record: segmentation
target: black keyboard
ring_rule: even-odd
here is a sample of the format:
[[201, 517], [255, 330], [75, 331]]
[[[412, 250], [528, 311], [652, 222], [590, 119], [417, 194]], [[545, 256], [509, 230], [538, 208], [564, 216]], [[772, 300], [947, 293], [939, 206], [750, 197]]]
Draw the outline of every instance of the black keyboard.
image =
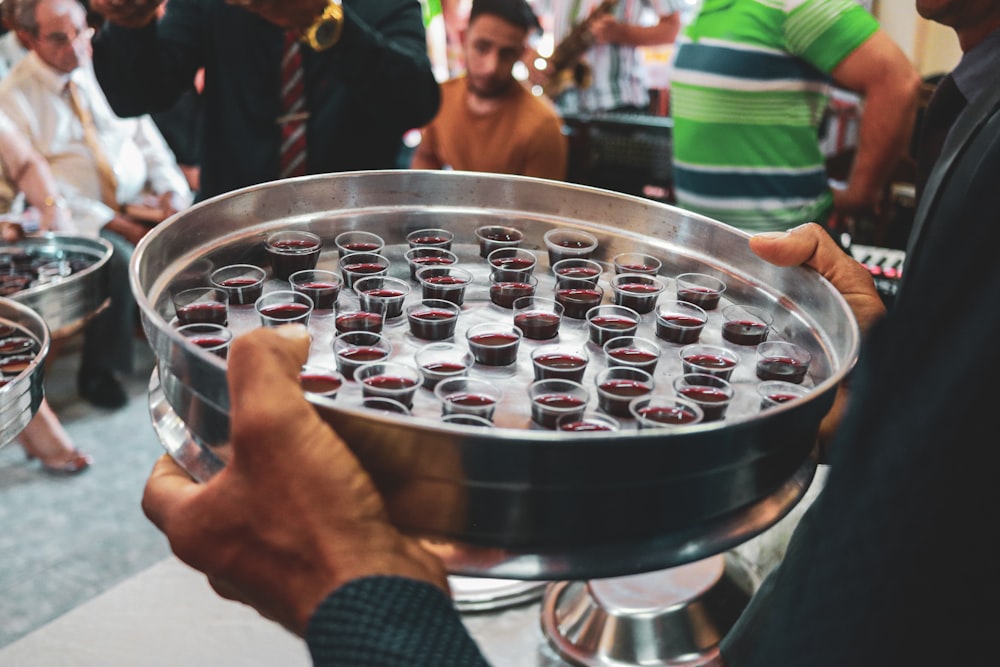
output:
[[856, 244], [852, 244], [849, 249], [850, 254], [868, 270], [873, 277], [876, 288], [886, 303], [891, 302], [898, 290], [898, 283], [902, 276], [905, 259], [905, 251], [894, 249]]

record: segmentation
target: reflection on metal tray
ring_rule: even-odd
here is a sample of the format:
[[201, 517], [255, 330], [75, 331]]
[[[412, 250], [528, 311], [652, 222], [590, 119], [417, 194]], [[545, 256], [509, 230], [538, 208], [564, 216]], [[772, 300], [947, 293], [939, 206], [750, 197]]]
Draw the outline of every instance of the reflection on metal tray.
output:
[[103, 306], [109, 295], [107, 266], [113, 251], [111, 244], [104, 239], [62, 234], [47, 233], [37, 236], [30, 236], [12, 245], [0, 247], [0, 255], [6, 249], [25, 252], [34, 257], [45, 258], [53, 262], [72, 261], [77, 269], [67, 275], [56, 276], [44, 282], [32, 284], [26, 288], [12, 294], [10, 298], [31, 308], [44, 319], [53, 336], [76, 326]]
[[[425, 412], [405, 421], [351, 405], [349, 391], [318, 410], [346, 438], [385, 495], [391, 517], [403, 529], [429, 538], [454, 573], [527, 579], [585, 578], [651, 570], [686, 562], [732, 546], [734, 531], [727, 521], [782, 489], [808, 459], [820, 420], [857, 353], [858, 331], [846, 304], [827, 282], [805, 269], [778, 269], [750, 254], [744, 234], [712, 220], [651, 201], [590, 188], [528, 178], [455, 172], [390, 171], [335, 174], [256, 186], [199, 204], [152, 231], [137, 248], [130, 279], [157, 359], [163, 399], [191, 433], [189, 445], [170, 451], [193, 475], [211, 474], [204, 461], [224, 462], [229, 413], [224, 362], [181, 340], [171, 325], [170, 291], [207, 282], [208, 273], [221, 265], [242, 262], [267, 266], [261, 241], [269, 232], [285, 228], [308, 229], [325, 240], [320, 264], [337, 265], [332, 237], [345, 230], [362, 229], [383, 235], [392, 252], [398, 252], [408, 231], [432, 227], [452, 230], [462, 261], [474, 261], [474, 228], [487, 224], [507, 224], [525, 232], [525, 246], [540, 256], [536, 274], [551, 281], [541, 235], [553, 227], [583, 228], [599, 238], [599, 262], [625, 251], [647, 252], [662, 259], [665, 280], [685, 271], [706, 271], [725, 278], [729, 301], [764, 305], [774, 312], [776, 335], [808, 346], [817, 362], [810, 395], [762, 414], [747, 406], [724, 422], [689, 427], [670, 433], [628, 430], [614, 436], [504, 427], [488, 429], [444, 424]], [[699, 542], [700, 527], [726, 525], [726, 536]], [[510, 388], [526, 384], [520, 365], [505, 382]], [[481, 314], [493, 306], [472, 300], [468, 312]], [[408, 277], [407, 269], [394, 263], [390, 273]], [[326, 352], [322, 341], [313, 344], [315, 352]], [[775, 522], [788, 506], [768, 518]], [[751, 532], [768, 526], [752, 524]]]
[[16, 374], [0, 374], [0, 447], [9, 443], [23, 430], [37, 411], [43, 397], [44, 362], [49, 350], [50, 338], [48, 329], [38, 314], [25, 306], [8, 299], [0, 298], [0, 330], [11, 329], [11, 335], [23, 334], [34, 339], [35, 343], [30, 349], [31, 360], [24, 369]]

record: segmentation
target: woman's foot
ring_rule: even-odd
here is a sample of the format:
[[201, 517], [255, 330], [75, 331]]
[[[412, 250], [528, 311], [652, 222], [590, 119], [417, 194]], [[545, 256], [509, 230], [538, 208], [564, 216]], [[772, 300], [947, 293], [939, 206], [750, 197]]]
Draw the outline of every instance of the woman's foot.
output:
[[38, 458], [47, 472], [64, 475], [80, 473], [92, 464], [92, 459], [75, 448], [51, 407], [43, 400], [36, 415], [20, 435], [19, 439], [29, 460]]

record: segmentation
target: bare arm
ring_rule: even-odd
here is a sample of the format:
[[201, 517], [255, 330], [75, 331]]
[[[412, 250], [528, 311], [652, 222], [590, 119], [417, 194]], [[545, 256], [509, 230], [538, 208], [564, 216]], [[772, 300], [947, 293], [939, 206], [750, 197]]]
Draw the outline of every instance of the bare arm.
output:
[[837, 84], [863, 96], [863, 111], [860, 123], [858, 146], [847, 188], [835, 193], [835, 206], [839, 214], [863, 213], [877, 210], [884, 187], [911, 137], [917, 104], [920, 77], [905, 55], [884, 31], [879, 30], [833, 69], [832, 75]]
[[673, 43], [680, 29], [680, 16], [677, 12], [667, 15], [659, 16], [659, 20], [655, 25], [644, 26], [620, 23], [610, 15], [601, 16], [593, 25], [591, 31], [597, 43], [619, 44], [636, 47], [643, 46], [653, 46]]
[[421, 140], [416, 149], [412, 158], [410, 167], [414, 169], [440, 169], [444, 166], [442, 161], [435, 150], [435, 144], [433, 130], [431, 127], [426, 127], [421, 132]]
[[59, 195], [57, 184], [46, 161], [19, 132], [9, 131], [0, 134], [0, 160], [3, 164], [5, 172], [18, 190], [24, 193], [27, 203], [39, 210], [42, 216], [40, 226], [43, 231], [68, 229], [70, 225], [69, 213], [64, 201]]

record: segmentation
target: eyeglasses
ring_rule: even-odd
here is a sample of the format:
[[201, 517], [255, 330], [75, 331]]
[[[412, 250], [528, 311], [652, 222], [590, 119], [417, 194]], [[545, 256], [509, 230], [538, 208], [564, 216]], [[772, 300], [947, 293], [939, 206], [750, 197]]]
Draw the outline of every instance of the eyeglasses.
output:
[[59, 32], [41, 36], [40, 40], [48, 42], [56, 47], [64, 47], [79, 40], [89, 40], [94, 36], [95, 32], [94, 28], [89, 27], [82, 30], [76, 30], [72, 35]]

